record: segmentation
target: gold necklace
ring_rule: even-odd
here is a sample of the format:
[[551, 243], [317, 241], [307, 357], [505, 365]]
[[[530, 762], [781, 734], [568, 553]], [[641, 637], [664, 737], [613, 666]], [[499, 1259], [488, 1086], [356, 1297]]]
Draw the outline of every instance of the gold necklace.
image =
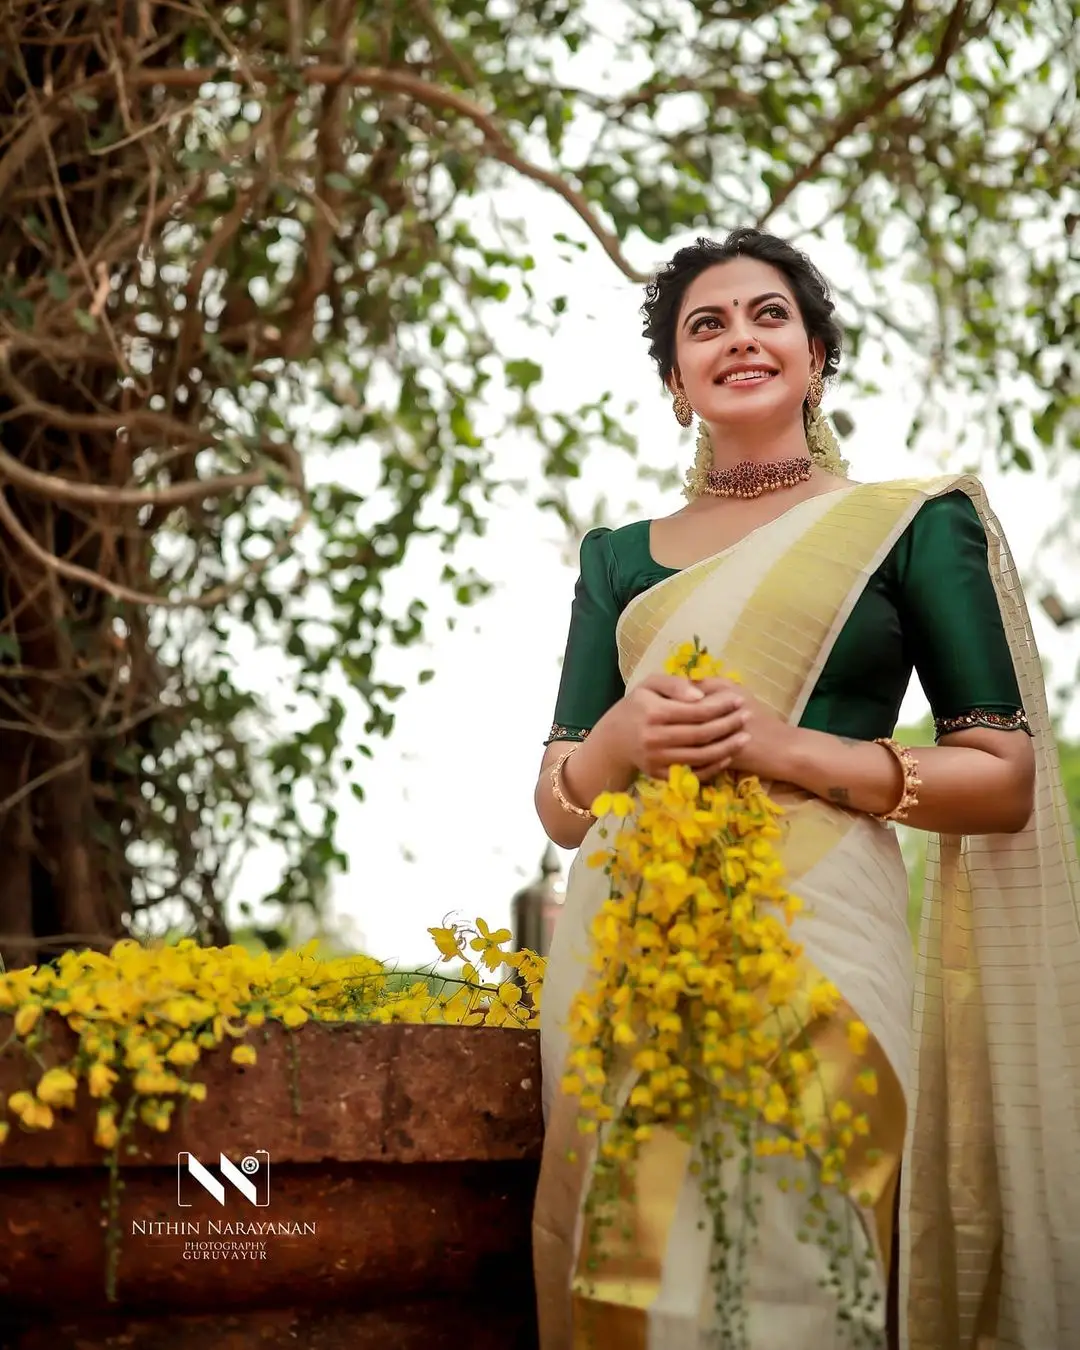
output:
[[718, 497], [755, 498], [765, 493], [792, 487], [811, 478], [812, 462], [808, 456], [772, 462], [744, 461], [728, 469], [712, 468], [707, 472], [704, 492]]

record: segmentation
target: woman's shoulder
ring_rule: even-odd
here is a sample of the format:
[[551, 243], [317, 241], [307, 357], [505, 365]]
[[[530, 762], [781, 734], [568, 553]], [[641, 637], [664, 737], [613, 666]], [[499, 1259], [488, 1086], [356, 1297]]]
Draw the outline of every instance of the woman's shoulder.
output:
[[858, 492], [872, 498], [879, 498], [893, 509], [901, 509], [915, 502], [916, 508], [905, 533], [939, 526], [944, 529], [963, 522], [983, 528], [993, 514], [981, 481], [974, 474], [952, 474], [933, 477], [898, 479], [856, 484]]
[[650, 520], [644, 519], [614, 527], [602, 526], [593, 527], [583, 536], [582, 551], [610, 556], [617, 562], [634, 559], [643, 552], [647, 555], [649, 547]]
[[954, 510], [965, 501], [973, 503], [986, 501], [986, 491], [981, 481], [975, 474], [968, 473], [958, 474], [954, 473], [933, 476], [901, 478], [877, 481], [867, 481], [856, 485], [862, 492], [892, 496], [899, 494], [926, 498], [925, 505], [937, 502], [951, 502]]
[[632, 522], [618, 527], [596, 526], [588, 530], [582, 538], [579, 553], [581, 574], [585, 579], [604, 583], [613, 594], [619, 595], [625, 587], [627, 578], [634, 578], [647, 564], [649, 557], [649, 520]]
[[585, 581], [610, 593], [620, 609], [642, 590], [667, 576], [670, 569], [661, 568], [652, 557], [650, 545], [650, 519], [631, 521], [618, 527], [594, 527], [583, 537], [580, 556], [582, 577]]

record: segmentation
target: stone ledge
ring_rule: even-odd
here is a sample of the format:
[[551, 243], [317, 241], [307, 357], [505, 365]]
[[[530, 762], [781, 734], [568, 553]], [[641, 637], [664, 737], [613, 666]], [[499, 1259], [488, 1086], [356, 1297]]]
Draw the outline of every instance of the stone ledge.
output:
[[[258, 1064], [244, 1068], [228, 1061], [232, 1042], [203, 1056], [193, 1075], [208, 1086], [205, 1102], [186, 1102], [166, 1135], [138, 1126], [133, 1139], [137, 1151], [123, 1158], [124, 1167], [175, 1165], [177, 1151], [187, 1149], [204, 1158], [208, 1150], [231, 1153], [244, 1141], [269, 1150], [276, 1162], [458, 1162], [539, 1158], [542, 1142], [539, 1035], [536, 1031], [432, 1025], [334, 1026], [307, 1024], [295, 1031], [271, 1024], [249, 1033], [248, 1040], [258, 1051]], [[92, 1139], [96, 1106], [81, 1087], [76, 1111], [59, 1113], [53, 1130], [27, 1134], [13, 1120], [8, 1142], [0, 1148], [0, 1175], [6, 1168], [96, 1165], [104, 1158]], [[6, 1095], [26, 1085], [26, 1062], [9, 1052], [0, 1059], [0, 1094]], [[62, 1062], [75, 1048], [75, 1036], [55, 1014], [49, 1035], [55, 1049], [43, 1053], [48, 1063]], [[11, 1017], [0, 1017], [0, 1044], [10, 1032]]]
[[[77, 1111], [59, 1113], [53, 1130], [28, 1135], [14, 1126], [0, 1154], [0, 1344], [3, 1350], [41, 1350], [63, 1345], [86, 1350], [256, 1350], [302, 1344], [310, 1350], [434, 1350], [468, 1343], [470, 1350], [532, 1350], [536, 1333], [531, 1268], [531, 1214], [542, 1143], [539, 1038], [534, 1031], [434, 1026], [306, 1026], [293, 1033], [274, 1025], [251, 1036], [260, 1060], [251, 1068], [230, 1064], [227, 1047], [207, 1054], [196, 1075], [207, 1084], [207, 1101], [189, 1104], [164, 1136], [139, 1125], [132, 1141], [135, 1153], [122, 1155], [117, 1302], [106, 1302], [106, 1248], [102, 1204], [109, 1190], [104, 1154], [92, 1141], [95, 1104], [81, 1088]], [[195, 1184], [179, 1203], [177, 1153], [186, 1149], [213, 1169], [222, 1151], [235, 1161], [259, 1148], [269, 1151], [269, 1204], [256, 1206], [229, 1185], [223, 1203]], [[265, 1239], [265, 1255], [207, 1258], [183, 1254], [230, 1223], [240, 1225], [249, 1249]], [[24, 1062], [9, 1053], [0, 1059], [0, 1094], [26, 1086]], [[71, 1032], [58, 1018], [47, 1060], [62, 1061], [74, 1046]]]

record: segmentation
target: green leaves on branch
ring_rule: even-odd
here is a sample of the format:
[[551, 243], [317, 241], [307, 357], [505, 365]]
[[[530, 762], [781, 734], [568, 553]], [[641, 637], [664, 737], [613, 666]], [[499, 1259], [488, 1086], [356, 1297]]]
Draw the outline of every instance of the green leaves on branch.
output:
[[[107, 371], [86, 411], [141, 406], [194, 424], [214, 442], [199, 453], [200, 474], [273, 466], [265, 488], [139, 516], [146, 574], [155, 585], [213, 586], [273, 554], [226, 602], [130, 630], [146, 708], [167, 690], [128, 766], [133, 887], [149, 903], [182, 895], [199, 918], [244, 854], [272, 843], [282, 859], [276, 902], [318, 906], [342, 858], [332, 802], [374, 737], [390, 733], [403, 687], [383, 674], [386, 649], [420, 644], [430, 608], [401, 591], [401, 568], [416, 559], [418, 592], [473, 604], [489, 587], [455, 552], [483, 527], [499, 484], [494, 450], [505, 434], [534, 441], [545, 479], [541, 501], [569, 521], [564, 490], [597, 442], [634, 448], [604, 391], [580, 408], [551, 403], [534, 351], [505, 341], [506, 316], [543, 328], [574, 310], [573, 271], [553, 296], [540, 280], [522, 192], [546, 192], [564, 220], [553, 237], [568, 265], [639, 276], [664, 257], [674, 238], [756, 222], [789, 234], [812, 253], [819, 239], [846, 240], [858, 265], [835, 281], [857, 387], [865, 353], [912, 353], [926, 371], [923, 423], [940, 392], [966, 391], [986, 413], [972, 429], [1002, 460], [1026, 467], [1035, 444], [1060, 453], [1080, 438], [1077, 47], [1078, 0], [1010, 0], [974, 8], [863, 0], [837, 5], [689, 0], [530, 0], [499, 8], [462, 0], [368, 0], [338, 32], [332, 6], [302, 6], [308, 28], [295, 32], [280, 4], [253, 0], [205, 18], [155, 5], [127, 46], [124, 88], [108, 73], [65, 90], [66, 71], [96, 70], [114, 37], [103, 9], [53, 62], [47, 41], [26, 64], [50, 76], [33, 99], [72, 111], [62, 163], [80, 239], [76, 256], [43, 158], [14, 173], [0, 294], [0, 323], [19, 334], [63, 331]], [[79, 446], [96, 482], [174, 483], [195, 472], [193, 455], [150, 441], [137, 468], [119, 463], [107, 437]], [[307, 524], [287, 536], [298, 505], [288, 465], [305, 468]], [[75, 392], [86, 367], [37, 363]], [[267, 717], [268, 683], [291, 709], [283, 725]], [[103, 618], [81, 617], [85, 650], [97, 651]], [[110, 519], [92, 537], [119, 538]], [[362, 730], [344, 711], [360, 703]]]

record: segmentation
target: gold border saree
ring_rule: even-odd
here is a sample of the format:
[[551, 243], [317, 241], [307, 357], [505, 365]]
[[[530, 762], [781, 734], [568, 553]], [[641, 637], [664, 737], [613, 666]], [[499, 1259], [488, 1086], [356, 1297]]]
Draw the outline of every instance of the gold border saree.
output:
[[[882, 1087], [873, 1116], [874, 1161], [859, 1162], [861, 1206], [843, 1199], [884, 1291], [891, 1259], [901, 1260], [901, 1350], [1067, 1350], [1080, 1345], [1080, 938], [1076, 905], [1078, 869], [1034, 642], [1012, 560], [977, 479], [951, 478], [859, 485], [803, 501], [728, 549], [658, 584], [629, 604], [618, 625], [620, 664], [628, 688], [659, 669], [674, 646], [696, 636], [778, 714], [797, 723], [833, 644], [867, 582], [927, 498], [958, 488], [970, 495], [987, 529], [990, 565], [1038, 758], [1036, 809], [1021, 835], [933, 840], [917, 962], [906, 929], [907, 881], [894, 832], [886, 826], [793, 789], [774, 789], [786, 810], [782, 855], [793, 889], [807, 904], [794, 929], [811, 965], [832, 980], [871, 1033], [870, 1053]], [[607, 877], [584, 861], [598, 846], [598, 822], [575, 858], [548, 962], [542, 1017], [546, 1143], [534, 1219], [534, 1249], [542, 1350], [686, 1350], [716, 1345], [702, 1200], [686, 1144], [662, 1133], [643, 1152], [627, 1210], [633, 1241], [598, 1266], [584, 1236], [583, 1210], [590, 1183], [591, 1152], [575, 1132], [576, 1103], [560, 1093], [570, 1003], [588, 977], [589, 925], [607, 894]], [[767, 1184], [745, 1287], [751, 1350], [828, 1350], [848, 1343], [835, 1321], [835, 1298], [819, 1287], [823, 1259], [813, 1244], [795, 1242], [801, 1199]], [[832, 1023], [812, 1030], [826, 1077], [839, 1094], [859, 1067]], [[900, 1252], [890, 1251], [894, 1197], [903, 1156]], [[862, 1326], [870, 1338], [884, 1334], [881, 1304]]]

